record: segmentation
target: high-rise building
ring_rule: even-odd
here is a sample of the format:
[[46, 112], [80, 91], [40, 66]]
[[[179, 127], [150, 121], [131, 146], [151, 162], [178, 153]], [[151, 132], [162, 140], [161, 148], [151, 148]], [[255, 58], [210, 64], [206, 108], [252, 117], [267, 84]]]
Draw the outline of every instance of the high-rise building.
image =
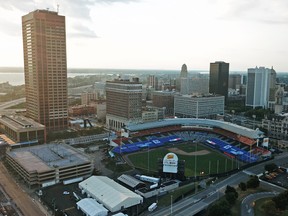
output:
[[132, 81], [126, 80], [116, 80], [112, 81], [106, 81], [106, 113], [107, 111], [106, 119], [106, 123], [108, 128], [115, 130], [119, 130], [125, 125], [130, 122], [140, 122], [142, 119], [142, 83], [136, 80]]
[[154, 91], [152, 94], [152, 105], [155, 107], [160, 108], [164, 108], [165, 110], [165, 116], [169, 117], [174, 115], [174, 99], [175, 91]]
[[186, 78], [188, 78], [188, 74], [187, 65], [185, 64], [183, 64], [181, 68], [180, 76], [176, 78], [176, 91], [177, 91], [179, 92], [181, 88], [181, 79]]
[[220, 95], [225, 96], [225, 102], [227, 101], [228, 93], [228, 89], [229, 69], [229, 63], [226, 63], [222, 61], [217, 61], [214, 63], [210, 63], [210, 68], [209, 87], [209, 93], [216, 94]]
[[181, 78], [187, 78], [188, 76], [188, 72], [186, 64], [183, 64], [181, 68], [180, 77]]
[[36, 10], [22, 17], [23, 50], [24, 52], [24, 63], [25, 83], [26, 99], [27, 117], [31, 118], [36, 121], [46, 126], [47, 131], [66, 129], [68, 124], [67, 81], [66, 41], [65, 22], [65, 17], [57, 14], [59, 13], [46, 10]]
[[241, 74], [230, 74], [229, 77], [229, 85], [228, 87], [232, 89], [239, 89], [241, 84], [241, 80], [242, 78]]
[[149, 75], [147, 79], [147, 88], [152, 88], [156, 90], [158, 90], [158, 78], [154, 75]]
[[276, 79], [272, 78], [275, 76], [274, 72], [276, 73], [273, 69], [269, 69], [264, 67], [259, 67], [254, 68], [249, 68], [248, 70], [246, 94], [246, 106], [250, 106], [254, 108], [259, 107], [268, 108], [268, 104], [270, 96], [271, 88], [275, 88], [275, 82], [274, 85], [272, 81], [273, 79], [276, 83]]

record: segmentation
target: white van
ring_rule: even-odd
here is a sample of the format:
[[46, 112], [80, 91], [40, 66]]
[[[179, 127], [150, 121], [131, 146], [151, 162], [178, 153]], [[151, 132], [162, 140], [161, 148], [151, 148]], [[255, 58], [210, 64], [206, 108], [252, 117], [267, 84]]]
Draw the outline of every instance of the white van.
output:
[[157, 203], [155, 203], [151, 204], [148, 208], [149, 213], [150, 212], [154, 211], [157, 207]]

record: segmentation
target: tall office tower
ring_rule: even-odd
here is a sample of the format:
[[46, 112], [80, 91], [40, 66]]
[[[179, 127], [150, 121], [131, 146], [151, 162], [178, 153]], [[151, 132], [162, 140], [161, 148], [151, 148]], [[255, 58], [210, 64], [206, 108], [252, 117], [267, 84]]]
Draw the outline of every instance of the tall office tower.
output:
[[254, 108], [256, 107], [260, 107], [267, 108], [268, 106], [271, 82], [271, 73], [272, 75], [273, 77], [273, 74], [270, 69], [263, 67], [259, 67], [254, 68], [249, 68], [248, 70], [246, 94], [246, 106], [250, 106]]
[[106, 119], [106, 123], [108, 128], [115, 130], [119, 130], [125, 125], [131, 122], [140, 122], [142, 119], [142, 83], [136, 80], [131, 81], [127, 80], [116, 80], [112, 81], [106, 81], [106, 113], [107, 111]]
[[269, 101], [274, 102], [275, 102], [275, 95], [276, 91], [278, 88], [276, 86], [276, 72], [273, 68], [273, 66], [270, 71], [270, 84]]
[[176, 78], [176, 91], [177, 91], [179, 92], [181, 88], [181, 79], [186, 78], [188, 78], [188, 72], [186, 64], [183, 64], [181, 68], [180, 76]]
[[68, 113], [67, 92], [67, 74], [66, 45], [65, 17], [57, 14], [59, 13], [46, 10], [36, 10], [22, 17], [22, 25], [24, 60], [25, 83], [26, 99], [27, 117], [31, 118], [36, 121], [46, 126], [46, 130], [50, 131], [59, 130], [67, 128]]
[[183, 64], [181, 68], [180, 77], [181, 78], [187, 78], [188, 76], [188, 72], [186, 64]]
[[158, 78], [154, 75], [149, 75], [147, 79], [147, 85], [148, 89], [150, 87], [156, 89], [154, 90], [158, 90]]
[[209, 88], [209, 93], [225, 96], [225, 103], [227, 102], [228, 94], [228, 89], [229, 69], [229, 63], [226, 63], [222, 61], [217, 61], [214, 63], [210, 63], [210, 69]]
[[229, 77], [229, 83], [228, 87], [232, 89], [239, 89], [241, 84], [241, 80], [242, 76], [239, 74], [230, 74]]

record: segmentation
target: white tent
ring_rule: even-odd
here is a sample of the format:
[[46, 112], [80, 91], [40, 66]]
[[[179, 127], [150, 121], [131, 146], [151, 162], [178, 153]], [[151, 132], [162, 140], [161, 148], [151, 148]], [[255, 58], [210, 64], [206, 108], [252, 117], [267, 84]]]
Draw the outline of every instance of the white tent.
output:
[[108, 214], [108, 210], [105, 208], [95, 200], [91, 198], [85, 198], [76, 203], [77, 205], [77, 209], [82, 209], [80, 210], [86, 214], [86, 216], [106, 216]]
[[91, 177], [79, 183], [79, 187], [82, 191], [82, 193], [87, 193], [87, 195], [95, 199], [99, 202], [103, 204], [109, 211], [114, 212], [139, 204], [143, 202], [143, 197], [133, 192], [126, 188], [109, 178], [105, 176], [91, 176]]

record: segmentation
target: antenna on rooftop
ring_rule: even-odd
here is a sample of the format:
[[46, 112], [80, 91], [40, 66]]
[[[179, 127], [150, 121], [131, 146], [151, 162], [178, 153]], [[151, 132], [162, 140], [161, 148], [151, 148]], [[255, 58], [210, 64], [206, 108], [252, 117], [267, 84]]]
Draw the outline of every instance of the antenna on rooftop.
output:
[[59, 9], [60, 5], [58, 3], [57, 5], [57, 13], [59, 13]]

